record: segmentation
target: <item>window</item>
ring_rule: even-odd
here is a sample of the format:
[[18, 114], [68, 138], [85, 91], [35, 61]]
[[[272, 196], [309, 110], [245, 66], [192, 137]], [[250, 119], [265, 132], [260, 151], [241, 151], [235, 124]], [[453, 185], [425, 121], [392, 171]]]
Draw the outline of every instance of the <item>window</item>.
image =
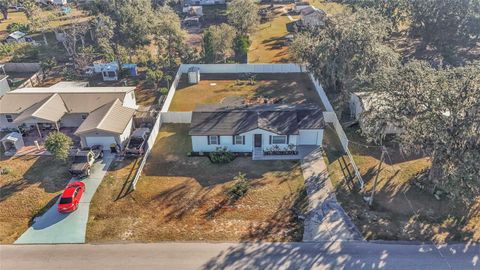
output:
[[68, 204], [72, 203], [72, 198], [70, 197], [64, 197], [60, 200], [59, 204]]
[[208, 136], [208, 144], [217, 145], [221, 143], [219, 143], [220, 139], [219, 141], [219, 136]]
[[287, 136], [283, 135], [279, 136], [272, 136], [271, 144], [286, 144], [287, 142]]
[[12, 115], [5, 115], [7, 122], [10, 122], [8, 123], [13, 122], [13, 118]]
[[235, 136], [234, 136], [233, 140], [233, 144], [238, 145], [236, 144], [241, 145], [245, 144], [245, 137], [243, 136], [237, 135]]

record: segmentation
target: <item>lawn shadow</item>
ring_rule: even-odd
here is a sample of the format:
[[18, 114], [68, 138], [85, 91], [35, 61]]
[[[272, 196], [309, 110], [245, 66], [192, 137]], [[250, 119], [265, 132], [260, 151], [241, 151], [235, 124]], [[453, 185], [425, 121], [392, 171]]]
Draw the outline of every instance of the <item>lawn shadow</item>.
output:
[[[44, 189], [48, 193], [55, 193], [64, 189], [68, 183], [71, 177], [68, 171], [68, 163], [56, 160], [52, 157], [42, 156], [39, 157], [35, 156], [23, 156], [21, 157], [13, 158], [14, 161], [19, 163], [29, 161], [29, 160], [36, 159], [32, 165], [23, 173], [20, 175], [16, 175], [19, 173], [14, 170], [10, 173], [15, 179], [0, 187], [0, 202], [34, 184], [39, 184], [39, 187]], [[9, 175], [5, 175], [6, 178]]]

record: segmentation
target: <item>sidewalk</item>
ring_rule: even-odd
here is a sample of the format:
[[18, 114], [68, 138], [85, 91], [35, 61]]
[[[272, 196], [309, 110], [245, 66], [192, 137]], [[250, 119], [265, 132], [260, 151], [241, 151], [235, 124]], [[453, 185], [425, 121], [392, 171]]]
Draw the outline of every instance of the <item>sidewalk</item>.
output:
[[317, 149], [304, 158], [301, 165], [310, 205], [305, 219], [303, 241], [310, 242], [344, 240], [363, 240], [361, 234], [349, 218], [337, 201], [333, 187], [328, 175], [327, 167], [323, 158], [321, 147]]
[[[58, 200], [46, 213], [36, 219], [35, 223], [30, 227], [18, 238], [14, 244], [47, 244], [70, 243], [85, 243], [86, 227], [88, 219], [90, 202], [107, 171], [114, 157], [114, 156], [105, 153], [104, 159], [94, 165], [91, 176], [80, 180], [85, 183], [86, 189], [84, 194], [76, 211], [68, 214], [62, 214], [57, 211]], [[78, 179], [72, 178], [69, 182], [78, 181]]]

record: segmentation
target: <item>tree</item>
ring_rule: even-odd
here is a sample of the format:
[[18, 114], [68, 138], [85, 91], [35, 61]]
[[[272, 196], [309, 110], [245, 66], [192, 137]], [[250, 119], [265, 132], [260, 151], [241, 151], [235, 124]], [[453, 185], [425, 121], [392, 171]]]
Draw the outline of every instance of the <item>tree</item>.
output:
[[47, 137], [45, 141], [45, 146], [46, 150], [50, 152], [56, 159], [62, 160], [66, 160], [68, 157], [70, 149], [73, 143], [70, 137], [60, 132], [56, 131], [51, 133], [47, 136]]
[[248, 59], [248, 51], [250, 46], [250, 42], [248, 36], [241, 36], [237, 35], [234, 40], [235, 61], [241, 63], [247, 63]]
[[153, 85], [155, 89], [158, 87], [158, 83], [162, 80], [163, 76], [164, 76], [162, 71], [161, 70], [147, 69], [146, 76], [147, 82]]
[[158, 7], [156, 11], [155, 29], [154, 36], [155, 42], [158, 48], [159, 59], [164, 59], [167, 66], [171, 67], [176, 64], [177, 59], [181, 58], [181, 53], [184, 52], [186, 33], [181, 27], [181, 21], [177, 14], [168, 6]]
[[16, 4], [16, 0], [0, 0], [0, 10], [3, 16], [3, 19], [6, 20], [8, 19], [8, 7], [13, 4]]
[[42, 69], [44, 73], [44, 74], [48, 74], [52, 69], [54, 67], [57, 65], [57, 61], [55, 57], [49, 57], [51, 58], [44, 59], [40, 61], [40, 64]]
[[[381, 103], [375, 104], [374, 108], [363, 115], [364, 126], [374, 126], [376, 122], [385, 123], [394, 123], [404, 129], [399, 138], [402, 148], [407, 151], [412, 151], [425, 153], [431, 157], [432, 165], [429, 172], [429, 180], [443, 188], [466, 200], [470, 199], [480, 192], [480, 132], [480, 62], [463, 67], [435, 70], [426, 63], [419, 61], [414, 61], [398, 68], [390, 68], [375, 74], [371, 84], [366, 90], [380, 91], [384, 97]], [[375, 129], [365, 133], [371, 138], [379, 138]]]
[[[224, 63], [225, 63], [232, 48], [235, 35], [235, 31], [233, 27], [227, 24], [223, 23], [219, 25], [213, 25], [207, 28], [206, 33], [207, 37], [204, 41], [204, 49], [207, 49], [204, 54], [210, 58], [213, 57], [213, 63], [214, 62], [218, 62], [220, 58]], [[209, 59], [210, 62], [212, 59]]]
[[50, 22], [54, 19], [54, 15], [50, 13], [43, 13], [41, 9], [34, 1], [30, 0], [24, 2], [25, 9], [25, 13], [27, 17], [29, 23], [30, 29], [34, 32], [41, 32], [45, 45], [48, 45], [48, 41], [46, 37], [46, 32], [48, 32], [51, 28]]
[[355, 10], [358, 8], [371, 8], [376, 10], [388, 20], [391, 22], [394, 29], [397, 30], [400, 24], [407, 19], [409, 11], [409, 0], [337, 0], [335, 1], [343, 4], [347, 4]]
[[[75, 69], [79, 69], [78, 64], [79, 51], [78, 47], [80, 42], [81, 48], [79, 49], [84, 50], [85, 48], [85, 36], [89, 29], [89, 25], [84, 23], [74, 23], [69, 27], [62, 30], [64, 38], [62, 42], [67, 53], [72, 59]], [[81, 59], [82, 65], [81, 63], [80, 68], [86, 65], [85, 64]], [[92, 63], [86, 63], [87, 65]]]
[[150, 0], [114, 0], [112, 1], [97, 1], [93, 4], [89, 6], [90, 13], [95, 15], [96, 19], [94, 23], [95, 34], [97, 42], [104, 52], [113, 53], [115, 60], [120, 63], [122, 52], [127, 48], [130, 50], [136, 50], [146, 45], [150, 44], [150, 37], [153, 32], [154, 26], [153, 22], [155, 18]]
[[208, 64], [214, 63], [215, 59], [215, 55], [213, 41], [213, 37], [211, 32], [207, 30], [204, 34], [203, 37], [203, 54], [204, 62]]
[[391, 49], [385, 42], [391, 25], [384, 17], [372, 10], [360, 9], [352, 14], [340, 14], [327, 18], [324, 28], [311, 28], [304, 32], [298, 34], [290, 47], [292, 54], [298, 61], [305, 62], [308, 67], [321, 82], [326, 89], [334, 93], [337, 99], [333, 102], [340, 113], [346, 100], [350, 99], [350, 93], [356, 91], [360, 82], [381, 68], [398, 65], [400, 56]]
[[432, 45], [440, 51], [444, 57], [448, 58], [457, 53], [459, 48], [469, 47], [473, 49], [480, 40], [480, 0], [445, 0], [441, 1], [435, 0], [411, 0], [411, 25], [410, 32], [412, 35], [421, 37], [424, 46]]
[[256, 28], [259, 22], [259, 8], [256, 2], [252, 0], [234, 0], [229, 3], [227, 13], [230, 24], [237, 30], [237, 34], [242, 36], [246, 36]]

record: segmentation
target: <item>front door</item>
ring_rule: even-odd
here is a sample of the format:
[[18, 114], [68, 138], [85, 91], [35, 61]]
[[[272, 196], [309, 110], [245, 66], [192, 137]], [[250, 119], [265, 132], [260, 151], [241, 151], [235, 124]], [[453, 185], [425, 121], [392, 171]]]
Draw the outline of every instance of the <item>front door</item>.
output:
[[254, 137], [254, 146], [257, 147], [262, 147], [262, 134], [255, 134]]

